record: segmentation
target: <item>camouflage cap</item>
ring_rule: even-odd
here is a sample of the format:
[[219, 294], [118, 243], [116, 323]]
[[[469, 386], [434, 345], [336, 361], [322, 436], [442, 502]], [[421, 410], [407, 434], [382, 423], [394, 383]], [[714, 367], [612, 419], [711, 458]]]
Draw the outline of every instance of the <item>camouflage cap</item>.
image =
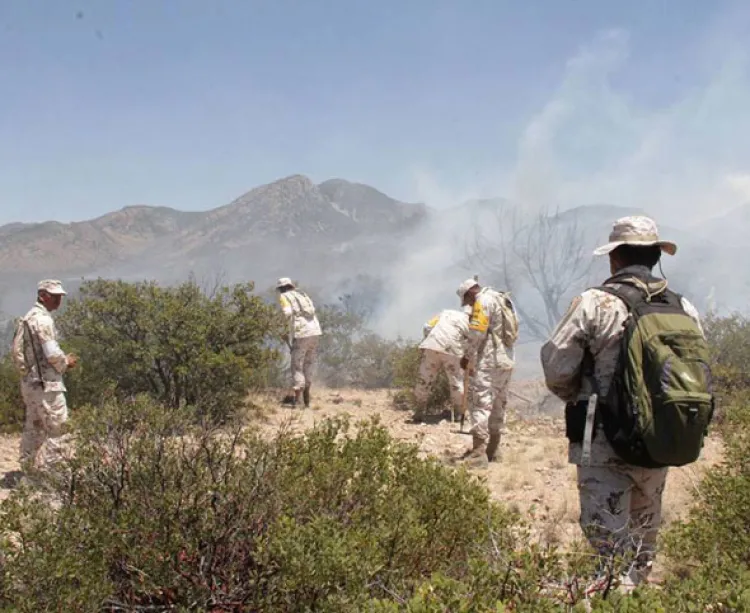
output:
[[594, 250], [594, 255], [604, 255], [608, 254], [618, 247], [627, 244], [637, 246], [660, 246], [662, 250], [670, 255], [675, 255], [678, 246], [673, 242], [660, 239], [655, 221], [648, 217], [642, 216], [629, 216], [617, 220], [613, 225], [613, 229], [609, 236], [609, 242]]
[[294, 285], [290, 278], [284, 277], [283, 278], [279, 278], [276, 285], [276, 289], [279, 289], [283, 287], [289, 286], [294, 287]]
[[461, 283], [459, 287], [456, 292], [459, 298], [463, 300], [466, 293], [472, 288], [480, 284], [473, 278], [472, 279], [468, 279]]
[[56, 295], [65, 295], [67, 294], [63, 288], [62, 281], [50, 279], [46, 279], [48, 280], [43, 280], [38, 283], [38, 291], [44, 291], [49, 294]]

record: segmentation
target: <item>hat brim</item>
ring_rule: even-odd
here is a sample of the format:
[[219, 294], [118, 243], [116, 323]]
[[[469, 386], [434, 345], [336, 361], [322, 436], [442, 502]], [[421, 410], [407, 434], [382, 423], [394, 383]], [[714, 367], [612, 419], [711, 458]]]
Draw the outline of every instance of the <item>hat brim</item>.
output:
[[677, 248], [677, 244], [671, 241], [660, 240], [656, 241], [645, 241], [641, 242], [627, 241], [618, 241], [610, 242], [594, 250], [593, 254], [596, 256], [607, 255], [619, 247], [626, 244], [643, 247], [653, 246], [657, 245], [661, 247], [662, 251], [670, 255], [675, 255]]

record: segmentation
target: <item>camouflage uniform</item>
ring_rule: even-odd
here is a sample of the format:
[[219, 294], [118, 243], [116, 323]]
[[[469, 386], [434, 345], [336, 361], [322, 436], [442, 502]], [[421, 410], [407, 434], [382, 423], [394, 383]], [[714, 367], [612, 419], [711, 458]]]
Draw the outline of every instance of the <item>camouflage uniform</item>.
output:
[[508, 389], [514, 365], [514, 354], [513, 345], [504, 342], [509, 328], [517, 329], [515, 312], [505, 306], [505, 296], [495, 290], [485, 287], [477, 294], [469, 325], [470, 339], [467, 355], [470, 364], [475, 364], [470, 384], [471, 402], [470, 418], [471, 432], [476, 439], [485, 443], [492, 436], [499, 437], [505, 422], [505, 411]]
[[416, 418], [423, 413], [435, 380], [441, 370], [445, 371], [451, 389], [451, 401], [456, 409], [460, 409], [464, 393], [463, 374], [459, 361], [467, 349], [469, 337], [469, 319], [467, 311], [445, 310], [425, 324], [423, 330], [424, 338], [419, 347], [421, 355], [418, 379], [414, 392], [418, 407]]
[[293, 289], [280, 294], [279, 299], [282, 310], [288, 321], [290, 343], [291, 341], [291, 372], [293, 390], [309, 389], [314, 376], [319, 340], [322, 333], [312, 300], [305, 293], [298, 290]]
[[[662, 497], [667, 474], [667, 468], [649, 469], [627, 464], [618, 457], [600, 425], [593, 431], [588, 465], [582, 465], [582, 443], [569, 443], [569, 462], [577, 465], [577, 479], [581, 511], [580, 524], [590, 543], [604, 558], [630, 551], [639, 553], [638, 563], [627, 579], [635, 585], [647, 577], [651, 569], [661, 516]], [[619, 298], [597, 289], [589, 289], [573, 300], [568, 310], [541, 351], [541, 360], [548, 389], [565, 402], [586, 402], [596, 383], [600, 397], [606, 397], [617, 363], [624, 323], [628, 316], [627, 306]], [[594, 359], [593, 381], [582, 375], [584, 354], [587, 347]], [[697, 310], [683, 297], [682, 307], [700, 325]], [[618, 272], [631, 271], [636, 274], [651, 276], [647, 267], [635, 266]], [[617, 223], [635, 223], [637, 229], [640, 218], [625, 218]]]
[[63, 434], [63, 427], [69, 417], [65, 394], [66, 389], [62, 375], [67, 369], [67, 357], [58, 344], [56, 327], [50, 313], [40, 301], [19, 322], [13, 342], [13, 358], [22, 373], [21, 390], [26, 409], [25, 422], [20, 448], [20, 462], [23, 470], [46, 468], [60, 458], [66, 438]]

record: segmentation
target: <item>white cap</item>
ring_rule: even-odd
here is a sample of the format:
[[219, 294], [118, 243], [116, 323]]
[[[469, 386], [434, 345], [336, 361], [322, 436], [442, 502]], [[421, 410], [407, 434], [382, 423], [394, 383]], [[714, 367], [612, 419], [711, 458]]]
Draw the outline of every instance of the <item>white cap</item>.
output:
[[37, 287], [38, 291], [44, 291], [52, 295], [65, 295], [67, 294], [63, 288], [61, 281], [52, 279], [47, 279], [39, 282]]
[[472, 288], [480, 284], [474, 279], [472, 278], [464, 281], [460, 285], [456, 292], [459, 298], [462, 300], [467, 292]]
[[276, 285], [276, 289], [279, 289], [283, 287], [289, 286], [294, 287], [294, 285], [290, 278], [284, 277], [280, 278], [279, 278]]

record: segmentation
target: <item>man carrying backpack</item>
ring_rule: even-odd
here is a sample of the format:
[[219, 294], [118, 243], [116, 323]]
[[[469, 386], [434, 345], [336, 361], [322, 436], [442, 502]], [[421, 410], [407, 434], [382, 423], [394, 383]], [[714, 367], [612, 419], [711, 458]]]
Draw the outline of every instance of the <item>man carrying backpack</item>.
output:
[[470, 383], [471, 402], [470, 417], [473, 446], [461, 457], [460, 462], [470, 468], [488, 468], [488, 462], [495, 459], [500, 442], [501, 430], [504, 425], [508, 388], [514, 366], [514, 346], [518, 336], [518, 319], [508, 294], [487, 287], [482, 288], [476, 279], [468, 279], [459, 286], [457, 292], [463, 307], [469, 306], [472, 310], [469, 323], [469, 341], [466, 353], [460, 363], [462, 368], [472, 367], [473, 372]]
[[569, 440], [569, 461], [577, 465], [577, 479], [581, 509], [580, 524], [604, 565], [617, 554], [632, 560], [618, 581], [626, 591], [646, 579], [651, 569], [661, 516], [662, 495], [669, 466], [681, 466], [697, 459], [713, 409], [707, 347], [697, 311], [687, 300], [667, 288], [667, 281], [651, 274], [663, 251], [674, 256], [677, 244], [659, 238], [656, 223], [648, 217], [636, 216], [616, 220], [608, 243], [594, 251], [595, 255], [609, 255], [611, 276], [601, 287], [590, 289], [575, 298], [540, 353], [547, 387], [566, 403], [566, 435]]
[[293, 393], [291, 404], [294, 406], [298, 405], [302, 396], [305, 407], [310, 407], [310, 391], [317, 355], [319, 340], [322, 333], [313, 302], [305, 293], [296, 288], [290, 278], [279, 278], [276, 288], [279, 293], [280, 306], [288, 322], [288, 329], [285, 339], [289, 345], [291, 353], [291, 369]]

